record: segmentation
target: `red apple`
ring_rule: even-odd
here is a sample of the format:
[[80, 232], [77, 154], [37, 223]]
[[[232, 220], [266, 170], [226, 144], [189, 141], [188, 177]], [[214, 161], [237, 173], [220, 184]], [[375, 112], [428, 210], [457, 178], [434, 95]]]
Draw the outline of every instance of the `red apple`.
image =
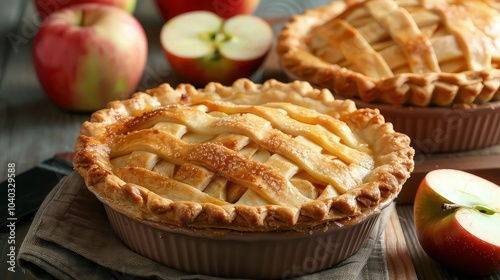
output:
[[179, 14], [198, 10], [210, 11], [215, 13], [224, 18], [229, 18], [241, 14], [253, 14], [259, 4], [260, 0], [181, 0], [183, 1], [175, 0], [156, 0], [156, 4], [162, 15], [165, 21], [167, 21]]
[[131, 14], [134, 12], [136, 5], [136, 0], [34, 0], [35, 7], [38, 13], [42, 20], [43, 20], [50, 14], [61, 9], [68, 7], [72, 5], [88, 3], [92, 3], [108, 5], [115, 6], [124, 10]]
[[146, 35], [143, 28], [136, 18], [121, 9], [115, 7], [97, 4], [83, 4], [68, 7], [50, 15], [39, 28], [33, 43], [32, 53], [35, 70], [42, 87], [49, 98], [56, 104], [62, 108], [74, 111], [92, 111], [105, 107], [109, 101], [126, 98], [135, 91], [144, 71], [147, 59], [148, 45]]
[[211, 12], [205, 11], [195, 11], [179, 15], [166, 22], [161, 30], [160, 39], [164, 52], [172, 68], [187, 82], [200, 86], [212, 81], [224, 84], [230, 84], [239, 78], [249, 77], [257, 71], [264, 61], [271, 47], [273, 39], [273, 32], [269, 24], [259, 17], [251, 15], [237, 15], [226, 20]]
[[457, 170], [445, 169], [438, 169], [428, 173], [422, 181], [417, 191], [414, 203], [414, 220], [419, 241], [426, 253], [437, 262], [455, 271], [470, 275], [487, 275], [500, 271], [500, 186], [472, 174]]

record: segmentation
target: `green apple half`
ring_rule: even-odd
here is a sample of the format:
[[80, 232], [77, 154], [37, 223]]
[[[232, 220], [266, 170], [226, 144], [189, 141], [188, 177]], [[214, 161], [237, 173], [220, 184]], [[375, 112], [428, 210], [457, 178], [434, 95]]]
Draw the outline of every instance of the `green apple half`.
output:
[[164, 52], [173, 70], [188, 82], [201, 86], [211, 82], [219, 82], [223, 84], [230, 84], [239, 78], [249, 77], [256, 72], [263, 62], [271, 47], [273, 39], [273, 31], [269, 24], [259, 17], [251, 15], [237, 15], [226, 20], [211, 12], [205, 11], [195, 11], [179, 15], [166, 22], [161, 30], [160, 39]]
[[455, 271], [470, 275], [487, 275], [500, 271], [500, 187], [489, 181], [469, 173], [457, 170], [445, 169], [438, 169], [428, 173], [418, 188], [414, 202], [414, 221], [419, 242], [426, 253], [434, 260]]

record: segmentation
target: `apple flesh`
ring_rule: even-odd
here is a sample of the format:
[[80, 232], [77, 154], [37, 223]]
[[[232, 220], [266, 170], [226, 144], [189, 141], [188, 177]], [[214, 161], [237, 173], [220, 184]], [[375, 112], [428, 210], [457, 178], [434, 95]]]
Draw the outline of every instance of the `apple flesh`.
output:
[[144, 71], [147, 59], [147, 40], [146, 35], [141, 25], [135, 17], [116, 7], [96, 4], [83, 4], [69, 7], [61, 10], [50, 15], [39, 28], [33, 43], [32, 55], [34, 67], [39, 81], [46, 94], [55, 104], [64, 109], [72, 111], [93, 111], [105, 107], [109, 101], [127, 98], [135, 91]]
[[252, 15], [238, 15], [226, 20], [211, 12], [203, 11], [195, 11], [176, 16], [164, 24], [161, 30], [160, 39], [163, 50], [171, 66], [185, 81], [201, 87], [210, 82], [219, 82], [223, 84], [230, 84], [239, 78], [252, 76], [263, 63], [271, 47], [273, 39], [273, 32], [269, 24], [262, 19]]
[[176, 16], [183, 13], [200, 10], [209, 11], [215, 13], [223, 18], [229, 18], [241, 14], [253, 14], [259, 4], [260, 0], [181, 0], [183, 1], [175, 0], [156, 0], [155, 2], [165, 21], [167, 21]]
[[34, 0], [35, 7], [41, 19], [43, 20], [52, 13], [64, 8], [74, 5], [80, 4], [91, 3], [107, 5], [114, 6], [122, 9], [131, 14], [134, 12], [136, 5], [136, 0]]
[[422, 181], [417, 191], [414, 202], [414, 221], [419, 242], [426, 253], [433, 259], [451, 270], [470, 275], [487, 275], [500, 271], [500, 187], [489, 181], [469, 173], [457, 170], [445, 169], [438, 169], [428, 173]]

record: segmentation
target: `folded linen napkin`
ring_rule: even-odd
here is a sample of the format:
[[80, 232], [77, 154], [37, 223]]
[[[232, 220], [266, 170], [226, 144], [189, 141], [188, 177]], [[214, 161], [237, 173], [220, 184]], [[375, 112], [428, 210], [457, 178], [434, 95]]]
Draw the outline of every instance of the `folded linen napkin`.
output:
[[[46, 198], [38, 211], [28, 232], [19, 250], [18, 259], [20, 267], [26, 270], [39, 279], [125, 279], [129, 280], [150, 279], [224, 279], [222, 278], [191, 274], [175, 270], [150, 260], [130, 250], [115, 234], [109, 223], [102, 204], [96, 198], [86, 187], [80, 175], [76, 171], [61, 180]], [[384, 216], [378, 222], [376, 229], [358, 252], [334, 267], [326, 270], [298, 278], [308, 280], [319, 279], [346, 279], [350, 280], [359, 279], [388, 279], [386, 258], [381, 234], [386, 223]]]

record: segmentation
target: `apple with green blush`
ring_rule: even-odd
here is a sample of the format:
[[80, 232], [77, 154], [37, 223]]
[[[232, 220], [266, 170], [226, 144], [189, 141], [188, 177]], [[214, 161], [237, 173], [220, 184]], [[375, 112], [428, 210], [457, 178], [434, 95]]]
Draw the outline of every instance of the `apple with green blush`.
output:
[[175, 0], [155, 0], [156, 5], [165, 21], [167, 21], [174, 17], [183, 13], [202, 10], [212, 12], [223, 18], [228, 18], [242, 14], [253, 14], [257, 8], [261, 0], [181, 0], [183, 1]]
[[438, 169], [428, 173], [418, 187], [414, 202], [414, 222], [419, 242], [426, 253], [437, 262], [454, 271], [469, 275], [488, 275], [500, 271], [500, 186], [475, 175], [463, 171], [450, 169]]
[[52, 13], [67, 7], [74, 5], [90, 3], [94, 3], [98, 4], [114, 6], [119, 8], [131, 14], [135, 11], [136, 4], [136, 0], [34, 0], [35, 7], [39, 16], [43, 20]]
[[105, 107], [110, 101], [128, 98], [135, 91], [143, 73], [147, 60], [148, 45], [146, 35], [143, 28], [136, 18], [121, 9], [115, 7], [96, 4], [83, 4], [65, 8], [50, 15], [39, 28], [33, 43], [32, 55], [35, 71], [42, 87], [46, 94], [55, 104], [64, 109], [72, 111], [94, 111]]

